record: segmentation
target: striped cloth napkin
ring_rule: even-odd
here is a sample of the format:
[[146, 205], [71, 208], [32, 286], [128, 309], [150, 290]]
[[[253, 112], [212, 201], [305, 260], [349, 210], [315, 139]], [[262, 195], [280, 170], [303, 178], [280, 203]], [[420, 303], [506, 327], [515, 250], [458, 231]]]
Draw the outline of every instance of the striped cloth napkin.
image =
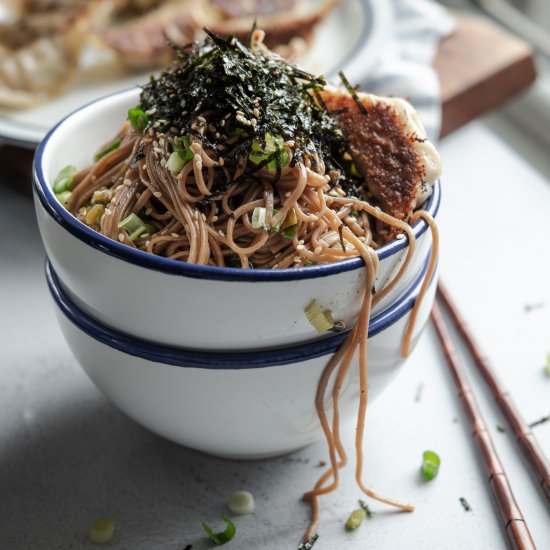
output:
[[378, 64], [361, 84], [363, 88], [378, 95], [399, 96], [408, 99], [416, 108], [431, 140], [436, 141], [439, 135], [441, 120], [441, 107], [439, 83], [435, 72], [431, 65], [441, 38], [452, 33], [455, 28], [455, 22], [446, 9], [431, 0], [394, 0], [395, 8], [395, 19], [394, 36], [390, 38]]

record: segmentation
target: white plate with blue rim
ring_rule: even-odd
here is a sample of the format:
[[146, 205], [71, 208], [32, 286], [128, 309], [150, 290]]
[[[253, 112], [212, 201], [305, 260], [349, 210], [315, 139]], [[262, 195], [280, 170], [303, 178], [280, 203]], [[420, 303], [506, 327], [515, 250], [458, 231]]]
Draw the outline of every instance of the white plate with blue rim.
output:
[[[385, 41], [393, 29], [393, 8], [388, 0], [341, 0], [339, 4], [317, 28], [310, 48], [299, 62], [306, 69], [318, 74], [324, 74], [328, 80], [338, 81], [338, 71], [343, 70], [351, 84], [361, 82], [376, 64]], [[34, 149], [53, 125], [75, 109], [98, 98], [120, 90], [133, 87], [148, 80], [148, 73], [126, 73], [107, 51], [90, 48], [84, 51], [80, 63], [80, 67], [70, 87], [60, 96], [40, 106], [24, 110], [0, 109], [0, 143], [8, 143]]]

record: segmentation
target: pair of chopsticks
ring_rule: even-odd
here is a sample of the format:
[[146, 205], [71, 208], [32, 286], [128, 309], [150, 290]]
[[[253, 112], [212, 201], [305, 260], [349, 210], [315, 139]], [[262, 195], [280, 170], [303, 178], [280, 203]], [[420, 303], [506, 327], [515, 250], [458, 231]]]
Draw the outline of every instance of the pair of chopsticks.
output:
[[489, 483], [502, 517], [505, 532], [512, 547], [520, 550], [537, 549], [526, 522], [516, 501], [502, 464], [498, 456], [486, 425], [454, 346], [442, 312], [438, 302], [443, 304], [462, 338], [477, 367], [486, 381], [500, 408], [511, 427], [533, 473], [540, 482], [544, 494], [550, 502], [550, 463], [544, 454], [530, 428], [520, 415], [508, 391], [504, 390], [503, 386], [496, 376], [487, 358], [482, 352], [445, 288], [440, 282], [437, 289], [437, 298], [432, 311], [431, 318], [462, 403], [473, 431], [473, 436], [484, 462]]

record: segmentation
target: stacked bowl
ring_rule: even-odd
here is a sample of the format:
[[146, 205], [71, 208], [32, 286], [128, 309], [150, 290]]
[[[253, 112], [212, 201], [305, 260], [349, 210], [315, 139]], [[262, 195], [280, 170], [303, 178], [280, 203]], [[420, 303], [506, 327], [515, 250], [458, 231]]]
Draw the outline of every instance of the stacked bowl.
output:
[[[156, 433], [187, 446], [213, 454], [237, 458], [254, 458], [278, 455], [304, 446], [323, 436], [314, 404], [318, 380], [326, 365], [348, 333], [318, 333], [303, 312], [313, 299], [350, 329], [359, 312], [365, 285], [365, 268], [362, 259], [356, 258], [332, 264], [275, 270], [226, 268], [195, 265], [152, 255], [111, 240], [85, 226], [65, 210], [52, 191], [52, 180], [66, 164], [84, 167], [109, 136], [116, 133], [130, 108], [139, 103], [139, 90], [131, 90], [101, 99], [71, 114], [52, 129], [37, 150], [34, 163], [34, 191], [38, 223], [48, 257], [46, 274], [61, 328], [77, 360], [97, 386], [124, 412]], [[424, 277], [431, 252], [431, 232], [421, 219], [412, 226], [417, 242], [409, 268], [396, 286], [371, 312], [368, 346], [369, 393], [371, 399], [381, 392], [402, 364], [401, 341]], [[375, 288], [380, 288], [398, 272], [407, 252], [407, 239], [397, 239], [376, 250], [380, 261]], [[355, 416], [359, 393], [356, 370], [352, 369], [341, 391], [341, 419]], [[414, 346], [429, 316], [435, 290], [434, 279], [420, 306], [412, 340]], [[440, 189], [437, 181], [425, 209], [434, 217], [439, 207]]]

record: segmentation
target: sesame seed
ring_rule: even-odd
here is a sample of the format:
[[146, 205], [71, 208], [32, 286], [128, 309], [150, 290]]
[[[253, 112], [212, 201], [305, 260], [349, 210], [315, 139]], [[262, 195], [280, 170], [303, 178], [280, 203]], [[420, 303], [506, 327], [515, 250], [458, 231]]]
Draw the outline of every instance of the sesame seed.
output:
[[254, 116], [255, 118], [259, 118], [260, 116], [260, 112], [256, 106], [253, 111]]
[[245, 118], [241, 115], [237, 115], [236, 118], [237, 121], [244, 124], [246, 122]]
[[244, 116], [244, 112], [240, 110], [237, 110], [236, 113], [236, 115]]
[[250, 121], [250, 125], [254, 128], [256, 127], [257, 122], [256, 118], [252, 118]]
[[177, 233], [171, 233], [171, 236], [175, 238], [179, 238], [179, 234]]
[[396, 239], [402, 239], [406, 236], [402, 233], [400, 233], [396, 235]]
[[322, 247], [323, 249], [322, 245], [318, 245], [314, 250], [315, 255], [316, 254], [320, 254], [322, 251]]
[[218, 216], [214, 215], [211, 219], [212, 223], [214, 223], [219, 220]]
[[300, 244], [296, 246], [296, 250], [301, 251], [305, 249], [305, 246], [302, 244]]
[[161, 198], [162, 197], [162, 193], [157, 191], [157, 192], [152, 193], [154, 194], [152, 195], [157, 198]]
[[152, 209], [151, 208], [147, 208], [145, 211], [145, 213], [147, 216], [151, 215], [152, 211]]
[[125, 237], [124, 233], [121, 232], [118, 234], [118, 238], [120, 242], [124, 242], [125, 238]]
[[289, 191], [286, 193], [285, 192], [285, 196], [286, 198], [290, 197], [292, 193]]
[[123, 182], [125, 186], [130, 187], [131, 185], [131, 180], [129, 179], [124, 179], [124, 182]]
[[225, 235], [223, 231], [222, 230], [218, 230], [219, 235], [223, 237], [225, 237]]
[[224, 159], [223, 157], [219, 157], [218, 162], [219, 166], [224, 166]]

